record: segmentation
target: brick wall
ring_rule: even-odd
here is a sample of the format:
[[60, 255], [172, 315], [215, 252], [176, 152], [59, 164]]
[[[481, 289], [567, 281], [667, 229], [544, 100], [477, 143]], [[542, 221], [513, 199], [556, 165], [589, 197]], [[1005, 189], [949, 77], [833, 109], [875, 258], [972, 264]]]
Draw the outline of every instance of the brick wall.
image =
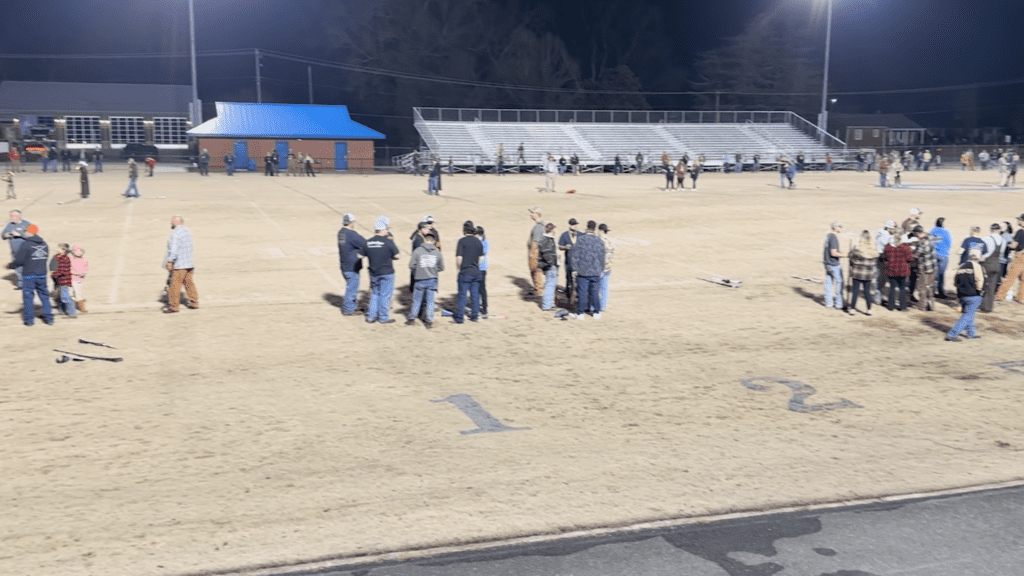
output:
[[[288, 142], [290, 150], [297, 154], [308, 154], [320, 162], [315, 168], [319, 171], [334, 171], [334, 148], [335, 140], [315, 140], [281, 139]], [[374, 145], [372, 140], [348, 140], [348, 171], [373, 170]], [[223, 160], [224, 155], [234, 150], [235, 139], [217, 138], [199, 138], [199, 150], [207, 149], [211, 157], [210, 168], [217, 171], [224, 171]], [[274, 150], [277, 140], [273, 139], [247, 139], [248, 156], [255, 161], [257, 171], [263, 171], [263, 157]]]

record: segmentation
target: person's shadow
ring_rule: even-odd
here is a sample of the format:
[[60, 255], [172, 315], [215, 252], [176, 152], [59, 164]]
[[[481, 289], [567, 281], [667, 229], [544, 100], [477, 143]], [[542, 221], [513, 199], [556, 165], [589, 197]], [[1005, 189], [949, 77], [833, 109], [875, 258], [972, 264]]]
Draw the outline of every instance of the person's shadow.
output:
[[813, 301], [818, 304], [824, 306], [824, 295], [821, 293], [814, 293], [810, 292], [801, 286], [794, 286], [793, 291], [798, 295]]
[[[340, 314], [343, 308], [344, 296], [332, 293], [324, 293], [322, 296], [323, 300], [333, 307], [337, 308]], [[369, 290], [361, 290], [356, 299], [355, 310], [356, 313], [360, 313], [365, 312], [369, 301]]]
[[511, 275], [506, 276], [519, 291], [519, 298], [525, 302], [535, 302], [540, 295], [535, 292], [533, 283], [531, 279]]

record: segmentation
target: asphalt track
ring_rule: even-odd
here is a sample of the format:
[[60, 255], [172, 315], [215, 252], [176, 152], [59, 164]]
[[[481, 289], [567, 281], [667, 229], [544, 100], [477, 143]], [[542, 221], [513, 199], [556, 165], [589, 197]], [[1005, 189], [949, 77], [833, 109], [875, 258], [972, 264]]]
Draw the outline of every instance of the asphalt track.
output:
[[1024, 486], [902, 501], [839, 507], [826, 510], [781, 513], [673, 527], [613, 533], [552, 543], [528, 544], [441, 555], [414, 561], [391, 561], [309, 569], [259, 572], [260, 576], [615, 576], [627, 575], [672, 576], [1020, 576], [1024, 571]]

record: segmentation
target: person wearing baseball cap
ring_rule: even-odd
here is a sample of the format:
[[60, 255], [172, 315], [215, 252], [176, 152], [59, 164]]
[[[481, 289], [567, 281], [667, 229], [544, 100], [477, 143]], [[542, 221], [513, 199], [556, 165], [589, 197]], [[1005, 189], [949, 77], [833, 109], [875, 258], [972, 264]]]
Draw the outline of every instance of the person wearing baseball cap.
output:
[[38, 234], [38, 227], [34, 224], [30, 224], [24, 230], [23, 235], [24, 239], [13, 259], [6, 267], [10, 269], [22, 268], [23, 322], [25, 326], [33, 326], [35, 319], [34, 295], [37, 295], [42, 304], [43, 322], [48, 325], [52, 325], [54, 320], [49, 298], [49, 293], [47, 285], [48, 261], [49, 257], [48, 246], [44, 240]]
[[839, 221], [833, 221], [830, 226], [830, 232], [825, 236], [823, 251], [823, 263], [825, 268], [824, 289], [824, 303], [826, 308], [834, 307], [839, 310], [847, 311], [843, 305], [843, 286], [842, 267], [838, 258], [846, 256], [841, 253], [838, 238], [838, 234], [842, 231], [843, 227]]
[[354, 228], [356, 217], [350, 213], [345, 213], [343, 217], [343, 226], [338, 232], [338, 240], [340, 268], [346, 284], [346, 289], [342, 304], [342, 314], [346, 316], [355, 315], [356, 298], [359, 288], [359, 273], [363, 266], [362, 256], [365, 255], [366, 241]]
[[396, 320], [389, 318], [391, 299], [393, 294], [395, 273], [393, 261], [399, 259], [399, 250], [390, 237], [388, 229], [389, 221], [386, 216], [379, 216], [375, 223], [375, 235], [366, 241], [365, 253], [367, 257], [369, 270], [371, 294], [365, 321], [371, 323], [390, 324]]
[[573, 217], [568, 220], [568, 229], [560, 235], [558, 242], [558, 250], [564, 253], [565, 272], [566, 276], [565, 291], [569, 304], [570, 310], [575, 303], [577, 295], [575, 290], [574, 271], [571, 255], [579, 234], [577, 230], [578, 221]]

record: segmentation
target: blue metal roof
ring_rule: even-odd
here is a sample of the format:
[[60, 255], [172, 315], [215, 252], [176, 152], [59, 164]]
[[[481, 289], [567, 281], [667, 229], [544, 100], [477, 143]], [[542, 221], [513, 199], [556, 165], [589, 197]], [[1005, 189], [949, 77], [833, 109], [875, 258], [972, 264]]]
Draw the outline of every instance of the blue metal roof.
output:
[[345, 106], [274, 104], [216, 102], [217, 116], [187, 132], [193, 136], [240, 138], [298, 138], [321, 139], [384, 139], [385, 135], [351, 120]]

